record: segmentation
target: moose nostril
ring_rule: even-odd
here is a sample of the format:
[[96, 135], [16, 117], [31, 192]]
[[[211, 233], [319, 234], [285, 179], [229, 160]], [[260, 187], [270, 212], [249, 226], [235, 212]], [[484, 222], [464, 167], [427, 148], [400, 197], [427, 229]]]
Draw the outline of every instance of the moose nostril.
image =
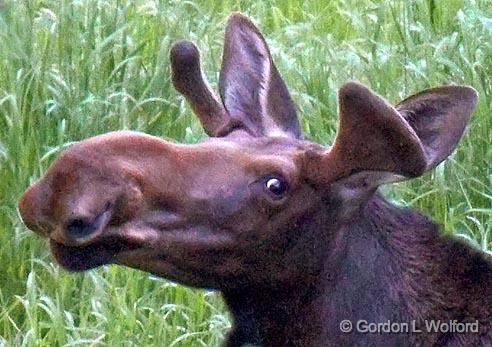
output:
[[96, 231], [98, 227], [89, 221], [80, 218], [76, 218], [70, 221], [69, 221], [65, 229], [66, 235], [69, 239], [82, 239], [88, 237]]
[[82, 242], [86, 242], [96, 237], [104, 230], [110, 219], [112, 214], [112, 205], [108, 203], [103, 211], [98, 215], [94, 218], [81, 217], [79, 216], [75, 218], [70, 219], [65, 225], [64, 231], [65, 237], [68, 241], [74, 241], [78, 243]]

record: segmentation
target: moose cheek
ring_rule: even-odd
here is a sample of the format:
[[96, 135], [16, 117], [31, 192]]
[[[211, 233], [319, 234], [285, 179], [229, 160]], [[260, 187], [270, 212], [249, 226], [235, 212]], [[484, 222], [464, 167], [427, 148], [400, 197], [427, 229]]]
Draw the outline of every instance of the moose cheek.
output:
[[214, 192], [213, 196], [207, 196], [206, 199], [201, 198], [196, 200], [194, 204], [193, 203], [192, 213], [195, 217], [203, 216], [204, 220], [210, 220], [210, 216], [213, 214], [216, 224], [222, 224], [232, 219], [236, 223], [240, 222], [237, 218], [238, 213], [242, 213], [249, 203], [250, 198], [247, 190], [243, 187], [228, 187], [224, 189], [219, 189]]

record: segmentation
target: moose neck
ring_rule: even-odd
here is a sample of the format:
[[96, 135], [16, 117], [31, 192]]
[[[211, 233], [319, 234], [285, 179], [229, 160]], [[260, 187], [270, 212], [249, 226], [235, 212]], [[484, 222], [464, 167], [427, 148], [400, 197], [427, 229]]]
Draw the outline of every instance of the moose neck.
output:
[[[318, 255], [321, 261], [317, 276], [302, 281], [297, 280], [293, 283], [266, 287], [254, 286], [238, 290], [224, 291], [224, 297], [234, 317], [235, 327], [229, 338], [229, 346], [240, 346], [245, 343], [257, 345], [327, 345], [327, 342], [344, 342], [344, 337], [340, 333], [340, 322], [347, 318], [354, 323], [361, 319], [365, 319], [369, 322], [378, 322], [394, 318], [398, 321], [410, 321], [411, 317], [405, 316], [404, 312], [408, 312], [407, 306], [413, 304], [408, 298], [410, 290], [420, 292], [420, 288], [412, 288], [413, 283], [417, 283], [417, 278], [412, 278], [412, 274], [418, 277], [424, 270], [412, 265], [412, 271], [405, 271], [408, 266], [406, 259], [412, 259], [412, 252], [421, 250], [412, 249], [412, 242], [419, 243], [418, 238], [433, 240], [436, 234], [436, 227], [419, 213], [395, 207], [376, 195], [353, 216], [351, 224], [340, 222], [334, 231], [333, 224], [327, 224], [323, 232], [331, 237], [331, 241], [321, 234], [314, 238], [318, 244]], [[303, 233], [318, 232], [313, 229], [298, 231]], [[346, 334], [347, 339], [351, 339], [354, 335]], [[402, 230], [401, 225], [406, 227]]]

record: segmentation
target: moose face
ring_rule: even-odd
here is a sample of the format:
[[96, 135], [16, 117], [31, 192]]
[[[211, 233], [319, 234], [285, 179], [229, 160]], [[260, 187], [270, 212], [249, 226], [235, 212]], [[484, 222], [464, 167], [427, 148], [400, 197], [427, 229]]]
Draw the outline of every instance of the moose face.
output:
[[68, 270], [81, 271], [112, 262], [137, 268], [191, 285], [220, 288], [254, 282], [273, 283], [292, 280], [312, 271], [324, 254], [315, 255], [318, 240], [320, 214], [333, 226], [350, 219], [381, 184], [418, 176], [437, 165], [451, 153], [461, 136], [476, 102], [476, 93], [472, 88], [453, 86], [430, 89], [413, 96], [394, 107], [362, 85], [350, 81], [339, 90], [340, 124], [333, 147], [326, 148], [302, 139], [295, 109], [286, 87], [272, 61], [266, 42], [256, 27], [241, 14], [233, 14], [227, 23], [223, 62], [219, 85], [221, 98], [217, 97], [202, 78], [197, 48], [190, 42], [179, 42], [170, 50], [174, 85], [188, 100], [211, 138], [195, 145], [180, 145], [135, 132], [114, 132], [88, 139], [72, 146], [57, 159], [43, 177], [26, 191], [20, 201], [19, 210], [27, 227], [50, 239], [52, 251], [58, 262]]
[[[302, 141], [279, 138], [212, 139], [196, 145], [178, 145], [150, 136], [133, 132], [114, 132], [83, 141], [67, 150], [52, 166], [43, 178], [28, 189], [20, 201], [20, 211], [27, 226], [42, 235], [49, 237], [53, 254], [59, 263], [70, 270], [85, 270], [107, 263], [120, 263], [195, 285], [216, 286], [225, 281], [245, 277], [252, 264], [266, 269], [275, 265], [269, 260], [272, 254], [281, 254], [288, 224], [292, 228], [301, 217], [318, 203], [313, 187], [304, 183], [301, 173], [301, 154], [314, 145]], [[279, 256], [276, 266], [284, 264]]]

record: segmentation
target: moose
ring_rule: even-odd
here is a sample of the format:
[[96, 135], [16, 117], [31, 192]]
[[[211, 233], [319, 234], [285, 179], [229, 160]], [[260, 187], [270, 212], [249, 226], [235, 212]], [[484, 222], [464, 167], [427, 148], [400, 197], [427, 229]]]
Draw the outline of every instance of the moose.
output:
[[[210, 137], [196, 144], [178, 144], [138, 132], [116, 131], [86, 139], [65, 150], [41, 178], [26, 190], [18, 204], [24, 225], [49, 240], [52, 253], [59, 264], [70, 271], [83, 271], [106, 264], [118, 264], [146, 271], [189, 286], [220, 290], [233, 317], [233, 326], [227, 338], [226, 346], [492, 346], [492, 257], [457, 238], [441, 232], [439, 226], [417, 211], [392, 204], [378, 192], [378, 186], [417, 177], [435, 167], [452, 153], [464, 131], [477, 100], [477, 92], [471, 87], [451, 85], [425, 90], [393, 106], [362, 84], [349, 81], [338, 90], [339, 126], [333, 146], [322, 146], [303, 138], [292, 99], [274, 63], [263, 35], [246, 16], [234, 12], [227, 21], [218, 96], [203, 77], [198, 48], [190, 41], [180, 41], [171, 48], [170, 56], [173, 86], [186, 98]], [[389, 322], [409, 324], [410, 330], [394, 333], [360, 331], [357, 321], [378, 324]], [[474, 329], [426, 329], [428, 322], [461, 324]], [[349, 321], [353, 329], [340, 325]]]

